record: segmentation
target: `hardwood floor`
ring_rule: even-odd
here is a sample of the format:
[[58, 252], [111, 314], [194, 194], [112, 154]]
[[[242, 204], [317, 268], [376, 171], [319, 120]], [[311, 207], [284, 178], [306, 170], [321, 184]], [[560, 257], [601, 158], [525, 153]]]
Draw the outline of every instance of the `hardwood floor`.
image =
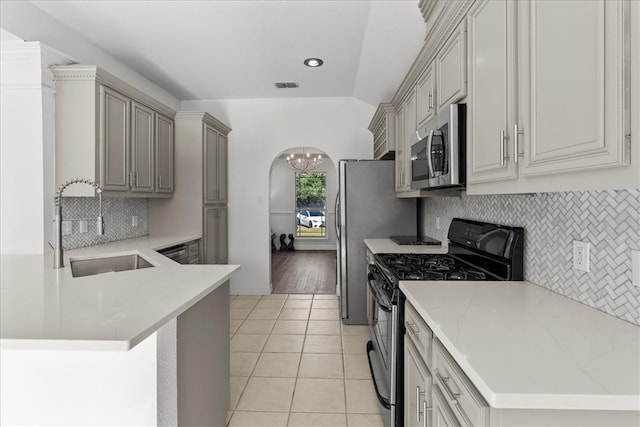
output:
[[336, 251], [326, 250], [306, 250], [302, 251], [278, 251], [272, 253], [272, 272], [273, 294], [335, 294], [336, 284]]

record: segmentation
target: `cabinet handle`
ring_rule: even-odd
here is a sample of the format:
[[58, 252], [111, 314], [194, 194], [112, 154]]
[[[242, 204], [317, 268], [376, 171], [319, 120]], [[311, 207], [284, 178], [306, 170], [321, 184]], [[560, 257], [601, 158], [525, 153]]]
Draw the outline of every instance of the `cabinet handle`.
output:
[[431, 111], [433, 107], [432, 106], [432, 100], [433, 96], [432, 91], [429, 91], [428, 98], [428, 110]]
[[419, 422], [420, 420], [420, 412], [421, 414], [420, 407], [420, 395], [422, 394], [420, 391], [420, 387], [416, 385], [416, 422]]
[[519, 130], [517, 124], [515, 124], [514, 127], [514, 162], [518, 164], [519, 150], [518, 134], [523, 134], [523, 131]]
[[127, 186], [131, 187], [132, 185], [133, 187], [133, 172], [131, 169], [128, 174], [128, 179]]
[[504, 166], [505, 162], [505, 138], [505, 134], [504, 130], [500, 130], [500, 166]]
[[136, 188], [139, 184], [138, 183], [138, 174], [136, 170], [135, 175], [135, 182]]
[[406, 325], [410, 332], [414, 335], [418, 335], [420, 334], [419, 329], [414, 323], [410, 322], [407, 321]]
[[423, 427], [427, 427], [427, 413], [431, 411], [432, 409], [431, 407], [427, 406], [427, 401], [425, 400], [422, 402], [423, 406], [423, 415], [424, 413], [423, 420]]
[[440, 372], [436, 369], [436, 373], [435, 371], [436, 376], [444, 386], [445, 390], [451, 399], [454, 404], [457, 404], [457, 398], [459, 398], [460, 394], [460, 392], [455, 392], [449, 387], [449, 383], [450, 379], [449, 377], [442, 376]]

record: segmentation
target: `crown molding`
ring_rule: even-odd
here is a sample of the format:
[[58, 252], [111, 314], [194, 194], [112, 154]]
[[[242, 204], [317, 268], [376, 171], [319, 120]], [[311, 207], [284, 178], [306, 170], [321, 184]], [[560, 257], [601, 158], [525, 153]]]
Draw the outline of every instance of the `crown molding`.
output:
[[231, 132], [232, 129], [227, 125], [206, 112], [196, 112], [182, 111], [176, 113], [175, 118], [176, 122], [180, 121], [193, 120], [201, 121], [213, 127], [220, 132], [225, 135]]
[[55, 65], [50, 67], [52, 73], [55, 81], [94, 81], [117, 91], [139, 103], [143, 104], [172, 119], [174, 118], [176, 112], [172, 109], [149, 96], [127, 83], [95, 65], [77, 65]]

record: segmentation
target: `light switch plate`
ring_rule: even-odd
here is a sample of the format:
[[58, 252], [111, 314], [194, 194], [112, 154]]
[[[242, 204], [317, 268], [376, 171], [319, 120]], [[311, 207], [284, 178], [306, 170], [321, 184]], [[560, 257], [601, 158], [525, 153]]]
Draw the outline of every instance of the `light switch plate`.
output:
[[82, 233], [86, 233], [88, 229], [88, 224], [86, 220], [83, 220], [79, 221], [79, 232]]
[[132, 216], [132, 225], [133, 227], [137, 227], [138, 225], [138, 217], [136, 216]]
[[70, 221], [62, 221], [62, 235], [71, 235], [72, 233], [72, 222]]
[[589, 260], [590, 256], [590, 243], [578, 241], [573, 241], [573, 269], [589, 272], [590, 266]]

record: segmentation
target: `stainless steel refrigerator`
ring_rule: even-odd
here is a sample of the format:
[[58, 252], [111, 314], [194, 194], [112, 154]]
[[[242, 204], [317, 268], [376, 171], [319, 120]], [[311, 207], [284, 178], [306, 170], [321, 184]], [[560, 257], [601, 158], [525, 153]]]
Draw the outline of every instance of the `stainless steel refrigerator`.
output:
[[336, 232], [338, 241], [337, 258], [337, 283], [340, 302], [340, 314], [344, 324], [367, 324], [366, 307], [367, 269], [366, 250], [363, 240], [369, 238], [387, 238], [393, 235], [415, 235], [417, 224], [417, 207], [415, 199], [397, 199], [395, 192], [395, 162], [391, 160], [339, 160], [338, 193], [336, 199]]

